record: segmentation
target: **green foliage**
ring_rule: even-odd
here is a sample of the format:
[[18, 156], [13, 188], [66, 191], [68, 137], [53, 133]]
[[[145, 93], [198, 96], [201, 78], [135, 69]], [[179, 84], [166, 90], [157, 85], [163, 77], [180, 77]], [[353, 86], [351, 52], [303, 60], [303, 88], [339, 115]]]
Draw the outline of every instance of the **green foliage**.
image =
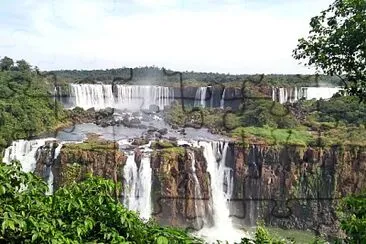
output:
[[1, 228], [0, 237], [0, 242], [13, 243], [87, 243], [162, 243], [203, 243], [199, 239], [192, 237], [184, 231], [173, 228], [159, 226], [152, 219], [146, 223], [141, 220], [135, 212], [127, 210], [123, 205], [115, 201], [113, 193], [115, 185], [112, 181], [95, 177], [91, 177], [80, 183], [75, 183], [58, 190], [51, 196], [44, 195], [47, 190], [47, 184], [31, 173], [23, 173], [19, 163], [13, 161], [12, 165], [0, 164], [0, 224]]
[[246, 238], [244, 238], [242, 239], [240, 244], [261, 244], [265, 243], [270, 244], [280, 244], [295, 243], [293, 242], [288, 242], [284, 240], [277, 238], [274, 237], [270, 235], [267, 229], [265, 229], [262, 225], [258, 225], [255, 234], [255, 239], [253, 240]]
[[[261, 83], [283, 86], [284, 85], [309, 86], [315, 86], [318, 84], [317, 79], [325, 84], [339, 85], [340, 79], [336, 77], [321, 75], [287, 75], [283, 74], [253, 75], [243, 74], [239, 75], [235, 75], [219, 73], [212, 73], [185, 71], [182, 75], [184, 86], [201, 86], [206, 85], [209, 83], [225, 83], [226, 87], [242, 85], [240, 83], [244, 80], [252, 82], [256, 84]], [[130, 77], [130, 68], [120, 68], [118, 69], [94, 70], [65, 70], [53, 71], [58, 77], [66, 82], [71, 82], [92, 83], [96, 81], [111, 82], [116, 77]], [[139, 67], [133, 68], [133, 77], [129, 84], [153, 84], [179, 86], [179, 81], [178, 76], [173, 76], [169, 77], [163, 74], [162, 68], [160, 68], [154, 66], [150, 67]], [[168, 70], [167, 70], [167, 72], [173, 72]]]
[[298, 123], [290, 111], [287, 110], [283, 105], [276, 102], [265, 100], [258, 100], [248, 103], [250, 104], [245, 104], [245, 108], [242, 117], [241, 115], [242, 125], [245, 126], [254, 126], [258, 127], [269, 126], [275, 128], [293, 128], [298, 125]]
[[[37, 135], [43, 132], [54, 129], [62, 120], [66, 121], [66, 115], [63, 110], [62, 106], [51, 99], [51, 93], [52, 89], [48, 80], [30, 69], [30, 65], [23, 60], [17, 61], [18, 66], [9, 71], [6, 67], [0, 73], [0, 88], [1, 92], [0, 97], [0, 150], [9, 144], [12, 140], [24, 138]], [[5, 57], [1, 62], [4, 62]]]
[[366, 100], [366, 39], [364, 38], [366, 35], [366, 2], [363, 0], [336, 0], [328, 8], [320, 13], [320, 15], [312, 18], [310, 24], [311, 29], [308, 37], [299, 39], [299, 43], [293, 54], [295, 59], [306, 60], [306, 65], [313, 65], [318, 69], [322, 70], [326, 74], [343, 76], [347, 82], [345, 85], [346, 90], [349, 94], [358, 96], [362, 100]]
[[340, 212], [339, 215], [341, 223], [341, 227], [347, 235], [347, 243], [363, 243], [366, 239], [366, 190], [361, 193], [353, 196], [349, 196], [345, 198], [341, 201], [340, 208], [339, 207]]
[[0, 60], [0, 71], [6, 71], [11, 69], [14, 65], [14, 61], [10, 58], [6, 56]]
[[344, 96], [340, 97], [333, 97], [327, 101], [321, 100], [318, 103], [314, 102], [312, 110], [318, 110], [318, 121], [321, 122], [338, 122], [336, 123], [342, 122], [345, 124], [353, 125], [357, 125], [365, 124], [366, 112], [366, 104], [360, 103], [356, 97], [348, 96]]
[[232, 136], [239, 139], [245, 134], [245, 138], [249, 141], [253, 141], [253, 137], [257, 138], [257, 140], [261, 140], [263, 143], [277, 145], [283, 145], [285, 144], [306, 146], [310, 142], [313, 137], [310, 133], [304, 130], [296, 129], [298, 130], [284, 129], [277, 129], [265, 126], [261, 128], [259, 127], [239, 127], [232, 131]]

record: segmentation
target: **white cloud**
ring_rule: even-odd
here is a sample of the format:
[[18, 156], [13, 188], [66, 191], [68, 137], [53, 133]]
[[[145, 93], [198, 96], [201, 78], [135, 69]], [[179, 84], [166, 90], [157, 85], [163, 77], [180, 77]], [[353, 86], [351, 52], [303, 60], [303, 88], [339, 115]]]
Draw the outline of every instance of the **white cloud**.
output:
[[[167, 8], [163, 11], [145, 12], [133, 12], [127, 15], [110, 15], [107, 10], [112, 8], [99, 2], [79, 1], [49, 2], [40, 4], [30, 12], [33, 22], [34, 32], [38, 34], [17, 33], [16, 46], [12, 48], [0, 47], [0, 51], [16, 58], [25, 58], [34, 64], [38, 64], [41, 69], [85, 69], [151, 65], [164, 66], [171, 69], [239, 73], [301, 73], [307, 71], [291, 57], [292, 49], [296, 48], [297, 39], [301, 36], [306, 35], [310, 17], [318, 13], [328, 5], [329, 1], [324, 0], [319, 2], [313, 0], [308, 2], [302, 1], [298, 5], [292, 2], [289, 9], [270, 6], [263, 8], [251, 8], [246, 5], [231, 3], [218, 7], [197, 11], [186, 9], [182, 11], [175, 7]], [[172, 0], [159, 0], [158, 4], [166, 6], [178, 6], [180, 2]], [[134, 0], [145, 6], [154, 7], [151, 0]], [[304, 10], [297, 15], [290, 11]], [[135, 11], [130, 5], [123, 5], [124, 9], [128, 7]], [[6, 33], [0, 29], [0, 35]]]

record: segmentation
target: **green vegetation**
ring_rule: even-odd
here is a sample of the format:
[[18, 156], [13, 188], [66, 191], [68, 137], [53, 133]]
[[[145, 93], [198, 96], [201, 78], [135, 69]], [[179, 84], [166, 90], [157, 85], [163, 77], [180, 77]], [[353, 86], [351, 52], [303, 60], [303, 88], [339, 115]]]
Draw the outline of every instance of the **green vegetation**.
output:
[[105, 152], [118, 149], [119, 145], [115, 142], [102, 139], [99, 139], [98, 136], [90, 136], [90, 133], [89, 136], [83, 143], [75, 143], [65, 144], [62, 148], [66, 151], [64, 152], [71, 151], [94, 151]]
[[185, 231], [167, 227], [161, 227], [151, 220], [145, 224], [135, 212], [127, 210], [123, 205], [115, 201], [113, 195], [115, 186], [113, 182], [105, 179], [91, 177], [80, 183], [75, 183], [60, 189], [50, 196], [44, 195], [48, 188], [45, 182], [31, 173], [25, 173], [21, 171], [20, 164], [15, 162], [11, 165], [0, 164], [0, 224], [1, 228], [0, 237], [0, 242], [13, 243], [101, 243], [179, 243], [202, 243], [202, 241], [191, 236]]
[[177, 143], [173, 143], [172, 141], [164, 140], [158, 140], [160, 141], [156, 141], [152, 142], [151, 147], [153, 149], [161, 149], [177, 147]]
[[177, 104], [173, 104], [168, 112], [166, 110], [165, 119], [169, 124], [182, 127], [185, 126], [200, 128], [201, 126], [209, 128], [211, 132], [225, 135], [233, 137], [240, 141], [244, 138], [246, 143], [257, 143], [261, 144], [278, 145], [288, 144], [305, 146], [310, 145], [328, 146], [333, 145], [346, 145], [350, 144], [357, 145], [365, 145], [366, 132], [365, 129], [366, 107], [365, 103], [360, 103], [356, 97], [348, 96], [335, 96], [328, 100], [301, 100], [292, 105], [283, 105], [276, 102], [265, 100], [258, 100], [250, 101], [242, 105], [242, 109], [237, 112], [228, 111], [217, 108], [194, 108], [186, 107], [186, 113], [183, 112], [181, 105]]
[[341, 203], [339, 209], [339, 214], [341, 222], [341, 227], [347, 235], [347, 243], [364, 243], [366, 239], [366, 192], [364, 191], [359, 194], [353, 196], [349, 196], [344, 199]]
[[249, 127], [241, 127], [237, 128], [232, 131], [232, 137], [240, 139], [244, 136], [247, 140], [252, 142], [256, 140], [258, 144], [262, 142], [264, 144], [278, 145], [282, 145], [286, 144], [295, 145], [306, 146], [311, 142], [313, 138], [311, 134], [307, 131], [303, 130], [283, 129], [277, 129], [269, 127]]
[[61, 105], [52, 100], [51, 87], [51, 80], [42, 76], [35, 70], [31, 69], [31, 66], [23, 60], [17, 61], [15, 66], [13, 61], [6, 57], [0, 60], [0, 65], [1, 69], [0, 74], [0, 128], [0, 156], [3, 149], [12, 141], [18, 139], [26, 138], [38, 135], [44, 132], [53, 130], [60, 126], [62, 122], [66, 122], [66, 116]]
[[[114, 199], [114, 190], [116, 186], [112, 181], [96, 177], [89, 176], [85, 181], [68, 185], [59, 189], [52, 195], [46, 195], [47, 189], [46, 183], [32, 173], [26, 173], [22, 172], [20, 164], [14, 160], [11, 165], [0, 164], [0, 224], [1, 228], [0, 235], [0, 241], [8, 243], [132, 243], [204, 243], [201, 239], [194, 237], [186, 231], [170, 227], [162, 227], [152, 220], [143, 222], [136, 213], [127, 209], [119, 202]], [[350, 243], [361, 243], [356, 241], [365, 239], [365, 201], [350, 197], [345, 200], [343, 210], [347, 209], [342, 226], [349, 236]], [[282, 238], [272, 231], [267, 230], [260, 224], [256, 230], [254, 240], [243, 238], [241, 243], [297, 243]], [[311, 243], [323, 243], [315, 241]]]
[[345, 89], [348, 93], [352, 95], [358, 96], [360, 100], [366, 101], [366, 39], [364, 38], [366, 35], [366, 4], [365, 0], [335, 0], [327, 9], [321, 12], [319, 16], [311, 17], [310, 25], [311, 29], [307, 38], [301, 38], [297, 47], [294, 51], [294, 58], [300, 60], [305, 60], [305, 64], [309, 66], [314, 66], [318, 69], [329, 75], [343, 76]]
[[[224, 83], [229, 86], [237, 86], [238, 82], [240, 84], [243, 80], [252, 82], [255, 84], [264, 83], [272, 85], [286, 86], [317, 86], [320, 82], [323, 84], [329, 84], [336, 86], [341, 84], [341, 80], [337, 77], [322, 75], [288, 75], [280, 74], [258, 75], [250, 75], [246, 74], [238, 75], [223, 74], [217, 73], [205, 73], [201, 72], [185, 71], [182, 75], [184, 86], [192, 85], [196, 86], [219, 83]], [[67, 82], [79, 82], [92, 83], [96, 81], [111, 82], [116, 78], [119, 83], [118, 78], [125, 80], [131, 77], [130, 68], [120, 68], [118, 69], [94, 70], [64, 70], [52, 71], [57, 75], [60, 80]], [[153, 66], [151, 67], [141, 67], [133, 68], [133, 74], [132, 79], [126, 82], [128, 84], [153, 84], [179, 86], [179, 75], [171, 76], [166, 76], [161, 68]], [[168, 74], [173, 71], [167, 70]]]

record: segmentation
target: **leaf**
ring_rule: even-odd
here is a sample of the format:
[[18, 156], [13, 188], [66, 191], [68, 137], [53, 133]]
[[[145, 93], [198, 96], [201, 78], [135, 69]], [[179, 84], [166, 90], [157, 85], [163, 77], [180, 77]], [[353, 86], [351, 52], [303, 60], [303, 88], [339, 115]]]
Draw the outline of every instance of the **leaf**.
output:
[[32, 242], [34, 242], [38, 237], [38, 233], [34, 233], [32, 236]]
[[159, 236], [156, 241], [157, 244], [169, 244], [169, 240], [165, 237], [163, 236]]

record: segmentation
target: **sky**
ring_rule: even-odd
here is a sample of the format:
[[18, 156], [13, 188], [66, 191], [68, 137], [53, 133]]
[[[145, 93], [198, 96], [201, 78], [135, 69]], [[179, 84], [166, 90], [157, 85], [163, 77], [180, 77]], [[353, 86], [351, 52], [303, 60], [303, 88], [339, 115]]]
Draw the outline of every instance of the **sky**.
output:
[[298, 38], [308, 35], [310, 18], [317, 15], [331, 4], [333, 0], [12, 0], [2, 0], [0, 7], [0, 57], [8, 56], [15, 60], [24, 59], [34, 66], [38, 66], [42, 70], [77, 69], [105, 69], [127, 67], [156, 66], [181, 71], [214, 72], [236, 74], [272, 73], [283, 74], [311, 73], [315, 71], [305, 67], [292, 57], [292, 51], [296, 46]]

